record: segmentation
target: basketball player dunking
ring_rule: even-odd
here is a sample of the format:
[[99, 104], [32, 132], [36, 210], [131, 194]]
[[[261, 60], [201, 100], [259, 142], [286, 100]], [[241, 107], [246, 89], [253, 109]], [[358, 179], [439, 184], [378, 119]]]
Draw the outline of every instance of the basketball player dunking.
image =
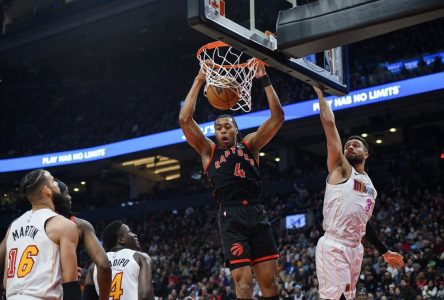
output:
[[[74, 216], [71, 211], [72, 205], [71, 196], [67, 185], [59, 179], [55, 179], [63, 196], [63, 201], [54, 203], [56, 212], [64, 216], [74, 222], [77, 227], [79, 235], [79, 244], [82, 244], [85, 249], [97, 268], [97, 279], [99, 286], [99, 300], [108, 300], [111, 286], [111, 267], [108, 258], [95, 233], [95, 231], [91, 223], [85, 220]], [[84, 293], [91, 292], [84, 289]]]
[[377, 193], [368, 175], [364, 170], [365, 162], [369, 155], [367, 142], [359, 136], [352, 136], [347, 139], [343, 151], [340, 137], [336, 127], [334, 115], [321, 90], [315, 87], [315, 91], [319, 99], [320, 115], [327, 141], [328, 154], [327, 159], [328, 175], [323, 208], [323, 228], [325, 232], [324, 236], [319, 239], [316, 249], [316, 267], [319, 284], [320, 299], [354, 299], [356, 292], [356, 284], [360, 273], [363, 256], [363, 248], [361, 241], [364, 234], [383, 256], [385, 261], [393, 267], [401, 267], [403, 263], [403, 257], [397, 253], [388, 251], [384, 244], [378, 239], [376, 231], [368, 221], [372, 214]]
[[195, 80], [180, 112], [179, 121], [188, 143], [200, 154], [203, 166], [213, 186], [213, 194], [220, 208], [218, 215], [219, 224], [226, 262], [229, 267], [236, 286], [236, 295], [238, 299], [253, 299], [252, 265], [264, 299], [278, 299], [277, 274], [277, 259], [279, 255], [268, 218], [261, 201], [261, 196], [259, 160], [259, 152], [275, 135], [284, 121], [284, 114], [277, 96], [263, 65], [259, 65], [256, 76], [263, 84], [267, 97], [271, 115], [259, 128], [256, 132], [249, 134], [241, 141], [237, 140], [238, 128], [233, 117], [226, 115], [219, 116], [214, 123], [217, 144], [206, 138], [193, 118], [198, 94], [205, 81], [205, 75], [202, 68]]
[[7, 260], [4, 270], [4, 284], [6, 288], [7, 299], [18, 300], [53, 299], [81, 300], [80, 287], [78, 280], [76, 250], [78, 239], [78, 232], [76, 226], [70, 221], [54, 212], [54, 202], [58, 199], [63, 198], [58, 187], [57, 183], [48, 171], [40, 169], [28, 173], [22, 180], [20, 186], [21, 193], [31, 204], [32, 208], [11, 223], [6, 236], [6, 248]]
[[[140, 252], [140, 246], [136, 234], [132, 233], [127, 225], [118, 220], [112, 222], [105, 227], [102, 233], [103, 244], [107, 252], [107, 256], [111, 264], [113, 277], [111, 289], [109, 296], [110, 299], [129, 300], [154, 300], [152, 285], [152, 274], [150, 260], [147, 254]], [[92, 262], [85, 280], [85, 291], [88, 286], [94, 287], [98, 292], [97, 267]], [[97, 293], [89, 293], [84, 295], [84, 300], [88, 300], [97, 299]]]

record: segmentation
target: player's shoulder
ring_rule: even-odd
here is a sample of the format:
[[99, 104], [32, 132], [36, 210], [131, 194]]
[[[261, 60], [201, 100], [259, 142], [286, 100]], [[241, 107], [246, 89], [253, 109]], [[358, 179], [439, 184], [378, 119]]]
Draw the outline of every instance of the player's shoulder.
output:
[[139, 251], [135, 251], [133, 256], [136, 260], [137, 258], [145, 260], [146, 262], [151, 263], [151, 257], [146, 253]]
[[76, 217], [74, 217], [74, 222], [77, 226], [82, 232], [91, 232], [95, 233], [94, 227], [92, 225], [89, 221]]
[[64, 216], [56, 214], [56, 215], [50, 217], [46, 223], [46, 227], [50, 226], [56, 228], [54, 229], [63, 230], [77, 230], [77, 227], [75, 223], [65, 218]]

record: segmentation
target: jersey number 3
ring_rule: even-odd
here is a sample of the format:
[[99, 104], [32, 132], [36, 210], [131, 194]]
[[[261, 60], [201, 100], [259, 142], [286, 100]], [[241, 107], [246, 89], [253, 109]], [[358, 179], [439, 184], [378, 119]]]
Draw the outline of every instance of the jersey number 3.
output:
[[123, 295], [122, 282], [123, 272], [120, 272], [115, 275], [111, 285], [110, 298], [111, 296], [113, 300], [119, 300], [122, 295]]
[[236, 163], [235, 167], [234, 176], [239, 176], [237, 177], [245, 178], [245, 171], [240, 167], [240, 163]]
[[[17, 270], [17, 277], [22, 278], [26, 276], [26, 275], [30, 273], [34, 265], [34, 261], [33, 257], [37, 256], [39, 251], [36, 245], [28, 245], [23, 252], [21, 256], [19, 264]], [[8, 258], [8, 268], [7, 277], [12, 279], [15, 275], [16, 271], [16, 261], [18, 249], [14, 248], [9, 251]]]

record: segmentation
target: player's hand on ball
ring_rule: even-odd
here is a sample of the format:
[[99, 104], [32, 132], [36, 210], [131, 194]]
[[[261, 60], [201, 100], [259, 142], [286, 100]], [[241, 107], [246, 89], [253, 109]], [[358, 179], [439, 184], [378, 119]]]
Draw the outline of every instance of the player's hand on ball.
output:
[[392, 267], [395, 268], [399, 268], [405, 265], [404, 264], [403, 258], [399, 253], [395, 252], [387, 251], [383, 256], [384, 260]]

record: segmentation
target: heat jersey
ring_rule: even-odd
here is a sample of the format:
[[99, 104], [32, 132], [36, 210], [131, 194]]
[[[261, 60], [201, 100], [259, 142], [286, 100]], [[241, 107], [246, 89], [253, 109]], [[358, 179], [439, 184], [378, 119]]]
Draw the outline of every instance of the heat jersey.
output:
[[323, 217], [324, 215], [323, 228], [328, 236], [329, 235], [354, 242], [359, 243], [365, 234], [366, 229], [366, 225], [372, 214], [374, 207], [377, 194], [372, 182], [367, 174], [360, 174], [352, 167], [351, 177], [346, 182], [334, 185], [327, 183], [323, 207]]
[[230, 203], [238, 203], [243, 200], [260, 200], [261, 192], [260, 184], [261, 174], [259, 167], [247, 144], [243, 142], [229, 148], [221, 148], [213, 146], [211, 159], [205, 169], [211, 183], [213, 190], [213, 194], [218, 202], [223, 204]]
[[[136, 260], [134, 258], [135, 251], [128, 249], [122, 249], [115, 252], [106, 252], [111, 265], [112, 271], [112, 282], [110, 294], [110, 299], [129, 300], [138, 300], [138, 282], [140, 267]], [[99, 293], [99, 288], [97, 278], [97, 267], [95, 267], [93, 273], [93, 280], [98, 295]]]
[[34, 211], [30, 210], [25, 213], [11, 224], [6, 243], [7, 259], [8, 266], [5, 271], [6, 283], [6, 294], [8, 299], [62, 299], [62, 295], [60, 257], [59, 245], [50, 240], [45, 231], [45, 225], [48, 219], [58, 215], [58, 214], [49, 209], [39, 209]]

